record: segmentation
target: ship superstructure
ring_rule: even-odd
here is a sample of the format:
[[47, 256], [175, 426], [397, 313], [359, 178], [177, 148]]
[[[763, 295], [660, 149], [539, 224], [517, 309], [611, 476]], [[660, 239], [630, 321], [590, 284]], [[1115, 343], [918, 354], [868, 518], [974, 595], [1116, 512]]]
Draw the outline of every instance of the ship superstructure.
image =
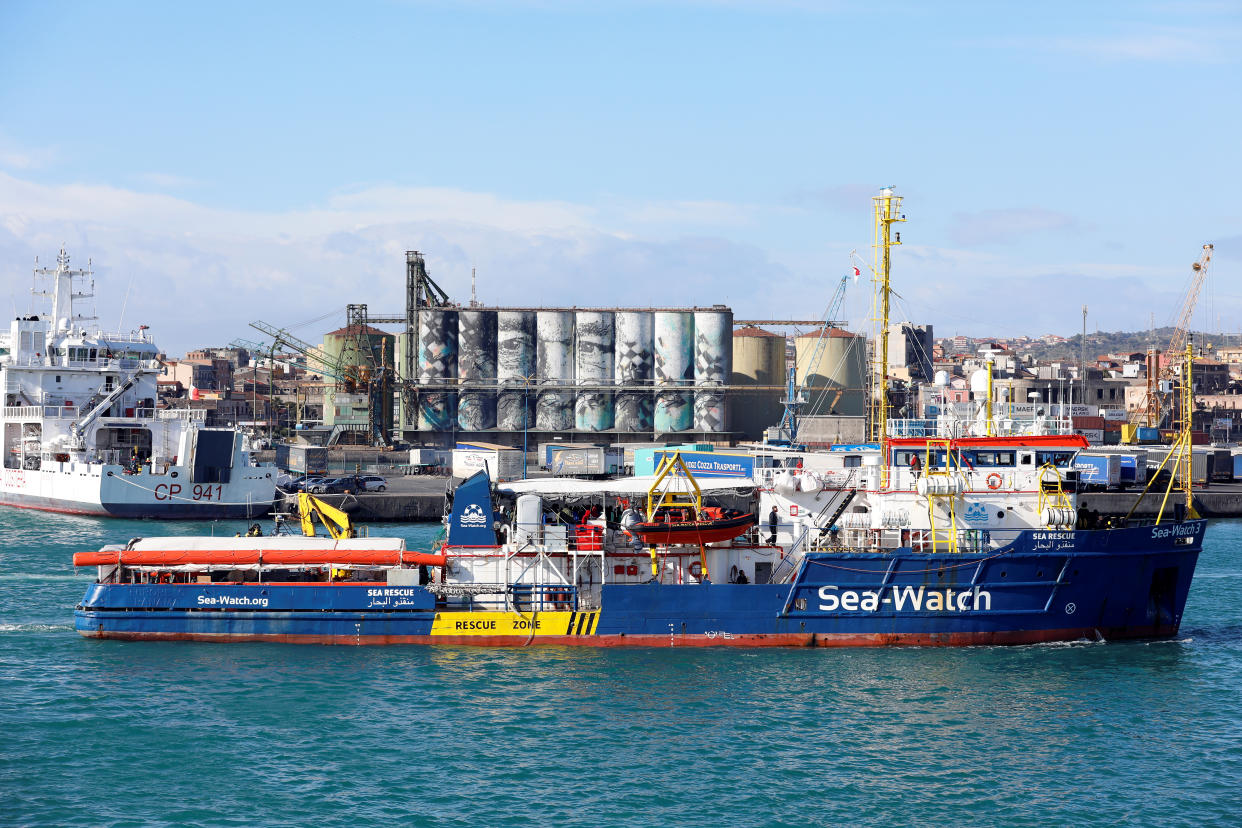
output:
[[34, 291], [50, 300], [50, 313], [18, 316], [0, 336], [0, 377], [4, 396], [0, 416], [4, 455], [0, 483], [0, 504], [70, 513], [135, 517], [206, 518], [261, 515], [271, 507], [275, 487], [275, 467], [255, 464], [240, 432], [230, 428], [207, 428], [204, 410], [158, 408], [159, 351], [143, 326], [128, 334], [101, 331], [94, 317], [80, 312], [74, 304], [93, 295], [92, 271], [70, 268], [68, 254], [62, 248], [55, 268], [37, 268], [35, 274], [47, 289]]

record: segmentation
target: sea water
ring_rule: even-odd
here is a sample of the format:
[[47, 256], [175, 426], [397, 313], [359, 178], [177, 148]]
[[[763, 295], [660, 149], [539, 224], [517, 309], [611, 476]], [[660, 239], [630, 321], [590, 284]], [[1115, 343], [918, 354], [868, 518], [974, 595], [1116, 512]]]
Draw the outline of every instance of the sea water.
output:
[[[677, 649], [386, 647], [90, 641], [72, 630], [72, 611], [94, 572], [71, 568], [71, 553], [147, 534], [236, 533], [244, 523], [167, 523], [93, 519], [3, 509], [0, 561], [0, 825], [572, 825], [887, 825], [922, 824], [1189, 825], [1242, 823], [1242, 522], [1212, 522], [1178, 638], [1169, 641], [936, 649]], [[410, 524], [377, 527], [427, 549], [437, 526]]]

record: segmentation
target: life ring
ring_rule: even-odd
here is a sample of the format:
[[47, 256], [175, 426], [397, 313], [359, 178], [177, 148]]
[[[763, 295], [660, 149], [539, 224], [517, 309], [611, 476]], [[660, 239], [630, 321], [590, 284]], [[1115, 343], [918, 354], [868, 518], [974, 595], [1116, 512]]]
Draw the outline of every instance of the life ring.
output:
[[703, 569], [702, 563], [699, 561], [695, 561], [690, 564], [689, 569], [690, 575], [697, 579], [702, 577]]
[[1002, 476], [997, 473], [990, 473], [986, 479], [987, 487], [992, 490], [996, 490], [1000, 488], [1003, 482]]

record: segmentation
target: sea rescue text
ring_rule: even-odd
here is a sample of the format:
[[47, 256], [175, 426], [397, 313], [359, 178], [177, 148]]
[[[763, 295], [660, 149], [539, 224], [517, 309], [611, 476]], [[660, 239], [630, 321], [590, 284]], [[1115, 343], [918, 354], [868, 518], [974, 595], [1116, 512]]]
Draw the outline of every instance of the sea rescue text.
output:
[[842, 590], [837, 586], [826, 585], [819, 588], [818, 594], [820, 602], [817, 608], [822, 612], [875, 612], [883, 608], [900, 612], [908, 609], [913, 611], [951, 612], [986, 611], [991, 610], [991, 594], [977, 586], [969, 589], [956, 590], [951, 588], [929, 589], [923, 586], [893, 586], [874, 591]]

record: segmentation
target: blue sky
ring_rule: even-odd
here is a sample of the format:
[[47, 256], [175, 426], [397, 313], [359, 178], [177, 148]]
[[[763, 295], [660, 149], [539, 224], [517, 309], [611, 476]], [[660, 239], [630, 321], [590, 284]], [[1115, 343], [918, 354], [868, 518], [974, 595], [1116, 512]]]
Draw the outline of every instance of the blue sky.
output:
[[[893, 260], [900, 315], [950, 334], [1073, 333], [1087, 303], [1091, 329], [1137, 329], [1170, 321], [1203, 242], [1217, 244], [1212, 276], [1195, 321], [1200, 329], [1242, 330], [1242, 208], [1238, 207], [1242, 12], [1238, 3], [1076, 3], [718, 2], [218, 3], [0, 3], [0, 273], [18, 311], [25, 311], [33, 256], [49, 259], [61, 243], [96, 262], [104, 327], [150, 324], [169, 353], [250, 336], [251, 318], [290, 325], [337, 311], [340, 318], [298, 329], [312, 340], [344, 319], [344, 304], [366, 301], [375, 312], [402, 309], [404, 249], [424, 250], [432, 274], [456, 299], [468, 299], [470, 267], [477, 267], [480, 299], [492, 304], [730, 304], [740, 317], [819, 317], [854, 248], [870, 259], [872, 194], [891, 183], [906, 197], [905, 245]], [[862, 328], [870, 294], [863, 283], [850, 287], [845, 315]]]

